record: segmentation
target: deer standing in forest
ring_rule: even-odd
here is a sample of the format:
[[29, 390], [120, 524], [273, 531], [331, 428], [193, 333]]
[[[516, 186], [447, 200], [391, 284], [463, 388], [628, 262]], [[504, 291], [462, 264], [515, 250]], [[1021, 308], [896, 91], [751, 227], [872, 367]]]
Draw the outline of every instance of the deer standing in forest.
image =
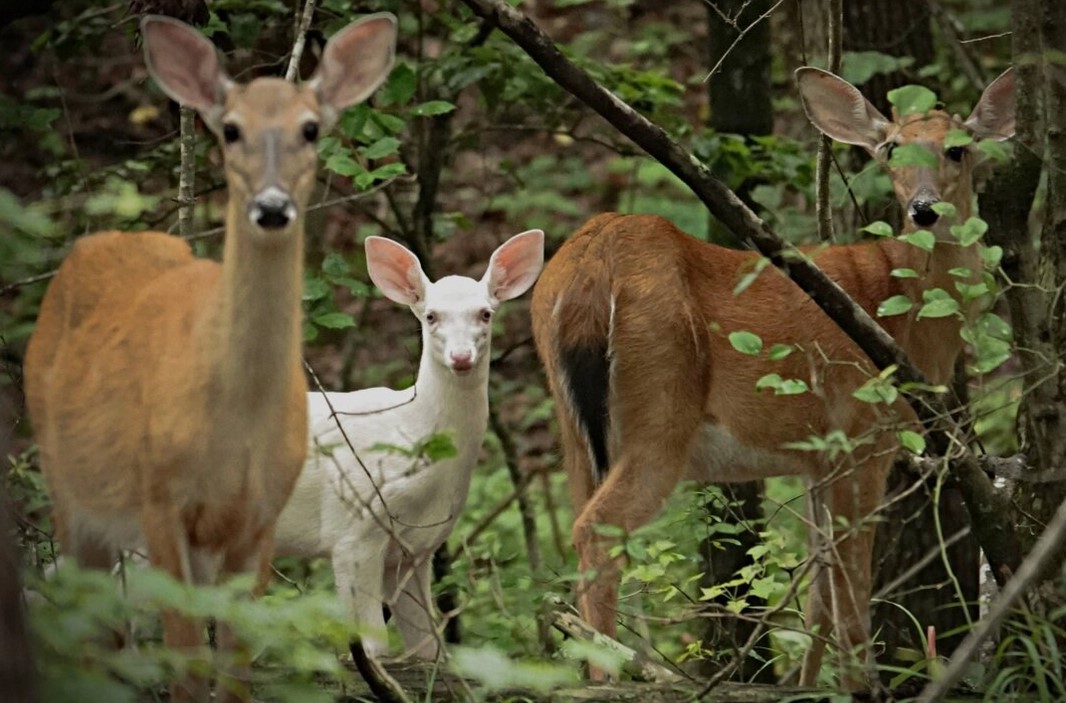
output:
[[[328, 42], [315, 75], [301, 86], [276, 78], [260, 78], [242, 86], [226, 76], [213, 44], [193, 29], [171, 18], [148, 16], [141, 26], [149, 72], [169, 97], [196, 110], [221, 141], [229, 196], [222, 264], [194, 257], [186, 241], [158, 232], [105, 232], [78, 239], [46, 292], [25, 359], [25, 392], [41, 453], [41, 466], [54, 503], [53, 517], [61, 546], [83, 567], [110, 569], [119, 549], [146, 546], [151, 564], [186, 584], [211, 584], [221, 575], [254, 573], [259, 593], [269, 580], [275, 523], [304, 464], [307, 442], [307, 388], [301, 362], [304, 219], [317, 168], [316, 139], [336, 122], [340, 111], [367, 98], [387, 76], [394, 60], [395, 17], [379, 13], [349, 25]], [[221, 700], [248, 700], [248, 655], [227, 626], [220, 625], [219, 650], [229, 656], [217, 696]], [[202, 657], [203, 623], [175, 612], [163, 613], [165, 645]], [[174, 701], [208, 701], [207, 680], [191, 675], [171, 687]]]
[[[745, 481], [778, 475], [806, 476], [812, 558], [817, 559], [804, 624], [815, 636], [802, 664], [801, 685], [815, 684], [831, 623], [845, 661], [840, 683], [851, 689], [873, 684], [869, 663], [872, 527], [868, 518], [883, 500], [886, 476], [900, 445], [896, 430], [916, 428], [916, 415], [901, 397], [891, 404], [864, 403], [851, 394], [878, 372], [867, 357], [802, 290], [772, 265], [757, 273], [758, 255], [699, 242], [660, 217], [609, 213], [595, 216], [570, 238], [546, 266], [534, 290], [531, 311], [535, 341], [553, 394], [575, 514], [572, 536], [579, 558], [578, 604], [583, 617], [600, 632], [615, 635], [620, 563], [608, 553], [617, 540], [597, 528], [607, 524], [631, 531], [649, 522], [682, 478], [708, 482]], [[934, 385], [948, 382], [963, 344], [959, 331], [977, 305], [962, 298], [954, 282], [975, 282], [982, 263], [976, 246], [962, 246], [950, 232], [950, 221], [964, 222], [972, 212], [975, 146], [944, 140], [958, 129], [977, 139], [1008, 139], [1014, 132], [1014, 78], [1009, 70], [989, 85], [966, 121], [937, 110], [888, 120], [851, 85], [825, 70], [801, 68], [796, 76], [809, 121], [832, 139], [865, 148], [889, 173], [909, 231], [928, 229], [936, 236], [931, 252], [897, 239], [810, 249], [809, 256], [871, 315], [889, 296], [904, 295], [916, 304], [908, 313], [880, 318], [880, 323]], [[781, 360], [743, 353], [729, 343], [730, 333], [751, 331], [767, 343], [790, 345], [793, 352]], [[959, 301], [960, 315], [918, 318], [925, 291], [941, 287]], [[798, 450], [789, 445], [835, 431], [850, 437], [852, 450], [835, 453]], [[756, 390], [756, 381], [770, 373], [806, 382], [809, 392], [791, 396]], [[931, 164], [894, 166], [890, 157], [900, 145], [913, 145], [929, 151]], [[941, 217], [938, 202], [954, 205], [955, 218]], [[757, 274], [749, 286], [733, 294], [747, 274]], [[594, 679], [606, 673], [592, 667]]]
[[[433, 553], [449, 536], [463, 509], [488, 424], [488, 390], [492, 321], [500, 304], [524, 293], [534, 283], [543, 263], [543, 232], [534, 229], [511, 237], [495, 251], [481, 280], [452, 275], [430, 283], [413, 252], [383, 237], [368, 237], [365, 243], [369, 276], [391, 301], [408, 306], [422, 325], [422, 355], [415, 384], [408, 389], [371, 388], [348, 393], [310, 393], [311, 452], [291, 498], [278, 523], [276, 538], [278, 555], [331, 557], [339, 597], [356, 621], [367, 655], [378, 658], [388, 651], [382, 605], [388, 604], [408, 652], [421, 659], [435, 658], [439, 653], [435, 610], [430, 591]], [[420, 445], [436, 434], [447, 434], [456, 453], [435, 457], [418, 449]]]

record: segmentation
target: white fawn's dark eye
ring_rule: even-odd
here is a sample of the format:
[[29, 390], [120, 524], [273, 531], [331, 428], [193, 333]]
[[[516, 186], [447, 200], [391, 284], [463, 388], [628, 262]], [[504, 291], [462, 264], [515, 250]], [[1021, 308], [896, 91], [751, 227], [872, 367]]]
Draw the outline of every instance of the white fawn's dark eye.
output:
[[224, 123], [222, 132], [224, 141], [228, 144], [232, 144], [240, 139], [241, 133], [239, 127], [233, 123]]
[[966, 153], [966, 149], [960, 145], [947, 148], [945, 153], [949, 159], [955, 162], [961, 162]]
[[425, 320], [428, 324], [432, 324], [437, 321], [437, 317], [436, 313], [432, 312], [427, 312], [425, 315]]
[[319, 134], [319, 126], [317, 122], [308, 122], [303, 125], [303, 135], [308, 143], [315, 142]]
[[492, 318], [492, 311], [489, 309], [485, 309], [481, 311], [480, 317], [483, 322], [490, 322]]

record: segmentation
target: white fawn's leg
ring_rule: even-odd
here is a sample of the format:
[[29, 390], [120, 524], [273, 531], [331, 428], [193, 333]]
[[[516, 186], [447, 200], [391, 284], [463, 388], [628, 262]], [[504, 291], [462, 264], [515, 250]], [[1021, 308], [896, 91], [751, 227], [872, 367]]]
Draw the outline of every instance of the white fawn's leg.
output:
[[[332, 556], [332, 565], [338, 595], [347, 612], [352, 614], [366, 653], [370, 658], [379, 658], [388, 652], [388, 640], [383, 612], [384, 555], [386, 546], [382, 540], [369, 541], [364, 533], [356, 537], [361, 542], [356, 545], [355, 540], [344, 540], [335, 547]], [[381, 541], [380, 546], [374, 543]]]
[[398, 569], [389, 569], [385, 581], [385, 591], [394, 600], [389, 606], [404, 643], [406, 651], [421, 659], [433, 660], [439, 655], [439, 643], [436, 631], [436, 611], [431, 597], [432, 555], [428, 554], [412, 565], [406, 564]]

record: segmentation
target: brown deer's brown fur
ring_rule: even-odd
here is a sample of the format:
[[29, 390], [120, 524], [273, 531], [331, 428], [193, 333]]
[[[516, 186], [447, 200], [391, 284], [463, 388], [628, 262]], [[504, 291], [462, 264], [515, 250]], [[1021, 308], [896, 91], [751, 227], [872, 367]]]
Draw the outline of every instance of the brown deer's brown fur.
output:
[[[46, 292], [25, 359], [26, 396], [41, 452], [41, 466], [54, 502], [54, 520], [61, 545], [82, 567], [111, 568], [118, 549], [146, 547], [151, 563], [182, 582], [213, 583], [219, 574], [256, 573], [259, 591], [268, 581], [275, 525], [302, 467], [307, 449], [307, 387], [301, 364], [301, 310], [304, 210], [316, 173], [315, 136], [334, 122], [338, 111], [365, 98], [386, 76], [393, 60], [395, 18], [378, 14], [351, 25], [328, 42], [319, 72], [303, 87], [268, 77], [243, 86], [232, 83], [221, 69], [213, 46], [193, 29], [167, 18], [147, 18], [142, 26], [149, 67], [160, 86], [174, 98], [199, 110], [209, 127], [222, 137], [229, 197], [222, 264], [195, 258], [186, 241], [157, 232], [105, 232], [78, 239]], [[219, 650], [234, 657], [222, 663], [231, 675], [219, 684], [219, 700], [248, 700], [247, 656], [224, 623], [219, 632]], [[165, 644], [194, 652], [203, 645], [202, 623], [169, 611], [163, 615]], [[175, 700], [208, 700], [206, 681], [194, 676], [171, 689]]]
[[[633, 531], [652, 518], [680, 480], [739, 481], [775, 475], [802, 475], [808, 478], [812, 544], [828, 567], [816, 570], [805, 620], [819, 632], [804, 661], [802, 683], [814, 684], [831, 622], [844, 653], [868, 651], [871, 527], [866, 520], [883, 498], [885, 476], [898, 449], [897, 429], [917, 428], [914, 413], [901, 398], [889, 406], [860, 402], [851, 393], [877, 372], [868, 359], [810, 298], [776, 268], [767, 265], [748, 287], [733, 293], [745, 275], [756, 271], [758, 255], [699, 242], [659, 216], [598, 214], [574, 234], [549, 261], [535, 287], [531, 310], [535, 340], [554, 398], [575, 514], [573, 538], [583, 576], [577, 597], [582, 615], [598, 630], [614, 635], [619, 564], [607, 555], [612, 542], [595, 528], [602, 523]], [[961, 303], [963, 316], [917, 319], [923, 291], [939, 287], [957, 297], [955, 268], [969, 268], [971, 283], [981, 269], [977, 247], [961, 247], [929, 207], [942, 199], [956, 206], [955, 222], [964, 222], [971, 212], [973, 148], [957, 162], [945, 155], [943, 142], [950, 129], [966, 129], [975, 137], [1005, 138], [1013, 132], [1013, 82], [1009, 72], [991, 85], [971, 118], [965, 122], [938, 112], [888, 122], [850, 85], [826, 72], [803, 68], [798, 78], [811, 121], [837, 140], [861, 145], [882, 158], [886, 143], [921, 145], [936, 154], [937, 167], [887, 166], [911, 231], [921, 221], [938, 236], [932, 254], [893, 238], [852, 245], [809, 248], [806, 252], [870, 314], [888, 297], [903, 294], [916, 303], [911, 313], [878, 319], [934, 384], [948, 382], [961, 347], [962, 317], [972, 314], [973, 303]], [[794, 352], [779, 361], [734, 350], [728, 335], [748, 330], [770, 344], [793, 344]], [[786, 447], [837, 430], [854, 440], [854, 450], [831, 456]], [[770, 373], [807, 382], [810, 392], [791, 396], [756, 390], [756, 381]], [[856, 688], [870, 681], [867, 670], [843, 669], [844, 684]], [[914, 269], [921, 278], [898, 278], [889, 274], [898, 268]], [[845, 516], [849, 529], [834, 524], [830, 516]]]

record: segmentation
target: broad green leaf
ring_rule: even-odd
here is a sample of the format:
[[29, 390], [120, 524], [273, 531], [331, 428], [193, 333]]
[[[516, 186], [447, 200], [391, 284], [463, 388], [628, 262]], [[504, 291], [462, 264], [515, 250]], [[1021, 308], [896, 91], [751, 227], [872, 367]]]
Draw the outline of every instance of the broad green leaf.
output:
[[915, 113], [924, 113], [934, 108], [937, 102], [936, 94], [927, 88], [916, 85], [906, 85], [899, 88], [890, 90], [887, 95], [888, 100], [896, 109], [899, 115], [903, 116]]
[[955, 285], [956, 289], [961, 293], [963, 302], [968, 302], [982, 297], [988, 294], [990, 291], [988, 284], [983, 281], [978, 283], [972, 284], [959, 281]]
[[897, 278], [920, 278], [919, 274], [914, 270], [910, 268], [898, 268], [891, 271], [890, 275]]
[[957, 209], [953, 203], [945, 201], [941, 201], [932, 205], [932, 210], [939, 215], [945, 217], [953, 217], [957, 214]]
[[918, 230], [911, 233], [900, 235], [898, 239], [931, 253], [935, 245], [935, 235], [931, 232], [927, 230]]
[[1009, 160], [1011, 151], [1010, 142], [995, 141], [991, 139], [988, 139], [977, 142], [977, 149], [986, 157], [1000, 163], [1003, 163]]
[[891, 73], [914, 64], [914, 58], [909, 56], [898, 57], [875, 51], [845, 51], [842, 56], [840, 77], [854, 85], [861, 85], [875, 75]]
[[939, 167], [939, 157], [927, 148], [918, 144], [902, 144], [894, 148], [888, 163], [890, 167], [914, 167], [935, 168]]
[[771, 361], [777, 361], [785, 358], [793, 352], [795, 348], [791, 345], [783, 344], [773, 344], [769, 350], [768, 357]]
[[341, 312], [330, 312], [317, 315], [312, 318], [315, 324], [330, 329], [341, 329], [354, 327], [355, 323], [351, 315]]
[[417, 106], [410, 113], [416, 116], [430, 116], [444, 114], [452, 111], [456, 108], [454, 104], [443, 100], [428, 101]]
[[330, 285], [324, 279], [317, 277], [307, 277], [304, 282], [303, 301], [313, 301], [328, 297], [331, 291]]
[[945, 291], [939, 288], [934, 288], [923, 293], [923, 297], [924, 303], [918, 313], [918, 319], [925, 318], [940, 318], [949, 316], [959, 312], [959, 303]]
[[861, 386], [852, 393], [853, 397], [862, 402], [873, 404], [891, 404], [898, 398], [898, 390], [890, 381], [879, 376], [868, 380]]
[[755, 356], [761, 352], [763, 343], [759, 336], [747, 331], [734, 331], [727, 336], [734, 349], [744, 354]]
[[887, 299], [880, 304], [877, 309], [877, 317], [884, 317], [902, 314], [907, 312], [913, 307], [913, 303], [910, 299], [903, 295], [896, 295]]
[[861, 230], [875, 235], [884, 237], [891, 236], [894, 234], [892, 227], [887, 222], [881, 221], [874, 221], [862, 228]]
[[962, 278], [966, 278], [970, 277], [973, 273], [970, 268], [964, 267], [955, 267], [948, 271], [949, 275]]
[[966, 146], [974, 142], [973, 138], [967, 131], [956, 128], [949, 131], [945, 138], [943, 145], [945, 149], [958, 146]]
[[957, 238], [962, 246], [969, 246], [980, 240], [983, 235], [987, 232], [988, 226], [984, 220], [975, 217], [971, 217], [964, 223], [950, 226], [950, 231], [953, 236]]
[[980, 252], [984, 265], [987, 269], [994, 269], [998, 267], [1002, 261], [1003, 249], [997, 245], [982, 247]]
[[902, 446], [909, 451], [915, 454], [920, 454], [924, 452], [926, 445], [924, 437], [919, 433], [909, 430], [902, 430], [896, 434]]
[[368, 159], [377, 159], [397, 153], [400, 145], [400, 141], [394, 137], [384, 137], [368, 146], [364, 147], [360, 149], [361, 154]]
[[417, 84], [415, 71], [405, 61], [399, 61], [394, 66], [385, 85], [376, 93], [375, 102], [380, 107], [408, 103], [414, 96]]

